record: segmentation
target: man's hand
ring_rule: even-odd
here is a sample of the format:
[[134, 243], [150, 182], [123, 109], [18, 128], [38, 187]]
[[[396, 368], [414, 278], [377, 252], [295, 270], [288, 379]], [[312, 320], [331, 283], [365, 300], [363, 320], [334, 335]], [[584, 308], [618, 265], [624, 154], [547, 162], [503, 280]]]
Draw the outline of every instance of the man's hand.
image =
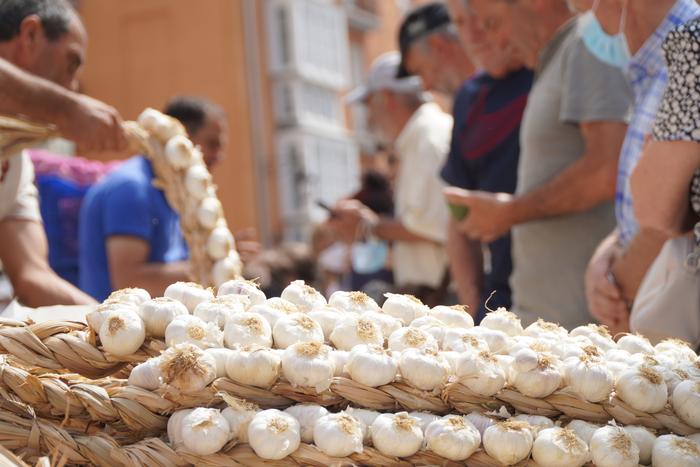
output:
[[585, 279], [585, 290], [589, 308], [591, 315], [603, 324], [608, 326], [613, 333], [626, 332], [629, 327], [629, 313], [621, 292], [612, 279], [610, 271], [618, 253], [618, 248], [614, 242], [606, 240], [598, 249], [591, 259], [587, 268]]
[[122, 126], [122, 120], [117, 110], [112, 107], [86, 95], [72, 93], [68, 105], [61, 113], [56, 116], [56, 122], [62, 136], [75, 142], [79, 153], [101, 152], [108, 151], [124, 151], [127, 147], [126, 135]]
[[358, 200], [340, 200], [332, 211], [335, 220], [334, 224], [338, 230], [349, 236], [355, 237], [359, 228], [363, 223], [376, 224], [380, 218], [369, 208]]
[[470, 239], [488, 243], [493, 241], [505, 234], [517, 223], [514, 211], [513, 196], [505, 193], [492, 193], [481, 191], [465, 190], [453, 187], [449, 187], [444, 189], [444, 194], [449, 203], [470, 208], [466, 218], [458, 223], [458, 230], [469, 237]]

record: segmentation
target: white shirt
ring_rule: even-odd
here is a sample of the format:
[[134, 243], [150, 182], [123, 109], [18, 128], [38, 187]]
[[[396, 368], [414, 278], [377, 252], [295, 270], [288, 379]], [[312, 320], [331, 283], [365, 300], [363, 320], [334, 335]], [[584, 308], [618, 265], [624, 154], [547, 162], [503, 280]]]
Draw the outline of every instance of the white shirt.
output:
[[27, 153], [23, 152], [10, 157], [5, 161], [0, 162], [0, 221], [9, 218], [14, 218], [41, 221], [37, 190], [34, 184], [34, 170], [33, 165]]
[[447, 204], [443, 194], [444, 184], [439, 175], [449, 150], [453, 120], [434, 103], [424, 103], [412, 116], [406, 124], [394, 145], [395, 152], [400, 161], [395, 190], [395, 207], [397, 219], [410, 231], [435, 242], [395, 242], [393, 250], [393, 265], [395, 282], [398, 286], [421, 285], [437, 288], [444, 277], [448, 263], [444, 245], [446, 241], [449, 216]]

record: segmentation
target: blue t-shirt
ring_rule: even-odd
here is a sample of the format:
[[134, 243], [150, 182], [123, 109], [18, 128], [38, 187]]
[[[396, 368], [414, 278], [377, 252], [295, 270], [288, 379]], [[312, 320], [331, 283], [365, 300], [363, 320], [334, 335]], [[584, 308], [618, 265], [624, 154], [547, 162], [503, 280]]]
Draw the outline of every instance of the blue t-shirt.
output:
[[[511, 73], [502, 79], [495, 79], [482, 72], [465, 82], [456, 97], [453, 110], [454, 123], [450, 153], [441, 173], [443, 180], [449, 185], [471, 190], [514, 193], [516, 188], [518, 161], [520, 150], [519, 139], [520, 125], [533, 79], [533, 73], [525, 68]], [[509, 279], [512, 269], [510, 234], [508, 234], [489, 244], [490, 258], [490, 269], [486, 272], [482, 299], [478, 317], [478, 321], [485, 313], [484, 301], [494, 292], [488, 307], [494, 309], [499, 306], [511, 307], [511, 295]]]
[[153, 172], [150, 162], [143, 157], [137, 156], [125, 162], [88, 191], [81, 208], [80, 223], [80, 288], [98, 300], [104, 300], [113, 290], [110, 278], [106, 248], [107, 237], [119, 235], [138, 237], [148, 242], [150, 247], [149, 262], [164, 263], [184, 260], [188, 258], [188, 251], [180, 227], [178, 214], [169, 206], [162, 191], [153, 186]]

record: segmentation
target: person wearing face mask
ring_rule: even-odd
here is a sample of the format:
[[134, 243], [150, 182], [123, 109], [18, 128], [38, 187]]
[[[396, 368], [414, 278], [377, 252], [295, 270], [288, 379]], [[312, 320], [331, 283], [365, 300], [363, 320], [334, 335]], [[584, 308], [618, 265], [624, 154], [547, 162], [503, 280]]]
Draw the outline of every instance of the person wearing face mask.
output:
[[596, 0], [586, 15], [586, 26], [583, 31], [584, 42], [590, 51], [601, 60], [626, 70], [635, 97], [629, 125], [619, 160], [615, 203], [616, 229], [600, 244], [590, 262], [586, 274], [586, 294], [591, 314], [614, 331], [627, 331], [629, 327], [629, 307], [634, 300], [639, 284], [665, 241], [665, 235], [646, 228], [640, 229], [634, 210], [634, 205], [630, 188], [630, 178], [641, 156], [647, 138], [651, 131], [668, 82], [668, 72], [662, 48], [664, 38], [675, 28], [700, 15], [700, 8], [694, 0]]
[[369, 71], [366, 84], [352, 91], [346, 99], [351, 103], [364, 103], [368, 110], [369, 127], [381, 145], [392, 150], [400, 162], [394, 189], [395, 216], [391, 218], [379, 216], [357, 200], [340, 201], [332, 211], [353, 235], [358, 230], [368, 237], [392, 243], [392, 262], [395, 284], [401, 291], [413, 294], [428, 301], [436, 302], [446, 281], [447, 257], [444, 247], [449, 217], [448, 208], [442, 196], [444, 185], [437, 174], [448, 153], [452, 127], [452, 118], [441, 110], [439, 106], [429, 100], [418, 77], [397, 77], [401, 58], [398, 52], [389, 52], [376, 59]]

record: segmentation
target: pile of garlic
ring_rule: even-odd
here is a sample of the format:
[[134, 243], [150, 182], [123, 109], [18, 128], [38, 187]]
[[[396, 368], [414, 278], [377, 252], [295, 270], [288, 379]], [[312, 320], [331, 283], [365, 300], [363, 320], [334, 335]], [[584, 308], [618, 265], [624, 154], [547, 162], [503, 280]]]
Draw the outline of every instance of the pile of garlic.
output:
[[[206, 265], [195, 264], [195, 270], [205, 276], [197, 278], [203, 282], [218, 285], [241, 275], [242, 263], [236, 250], [234, 238], [227, 225], [221, 204], [217, 197], [216, 190], [200, 149], [194, 146], [188, 138], [184, 127], [174, 119], [148, 107], [141, 113], [137, 120], [141, 127], [149, 133], [152, 152], [151, 156], [158, 179], [164, 185], [164, 190], [169, 202], [181, 217], [183, 229], [191, 251], [193, 260], [204, 259]], [[207, 239], [203, 246], [190, 241], [190, 237]]]

